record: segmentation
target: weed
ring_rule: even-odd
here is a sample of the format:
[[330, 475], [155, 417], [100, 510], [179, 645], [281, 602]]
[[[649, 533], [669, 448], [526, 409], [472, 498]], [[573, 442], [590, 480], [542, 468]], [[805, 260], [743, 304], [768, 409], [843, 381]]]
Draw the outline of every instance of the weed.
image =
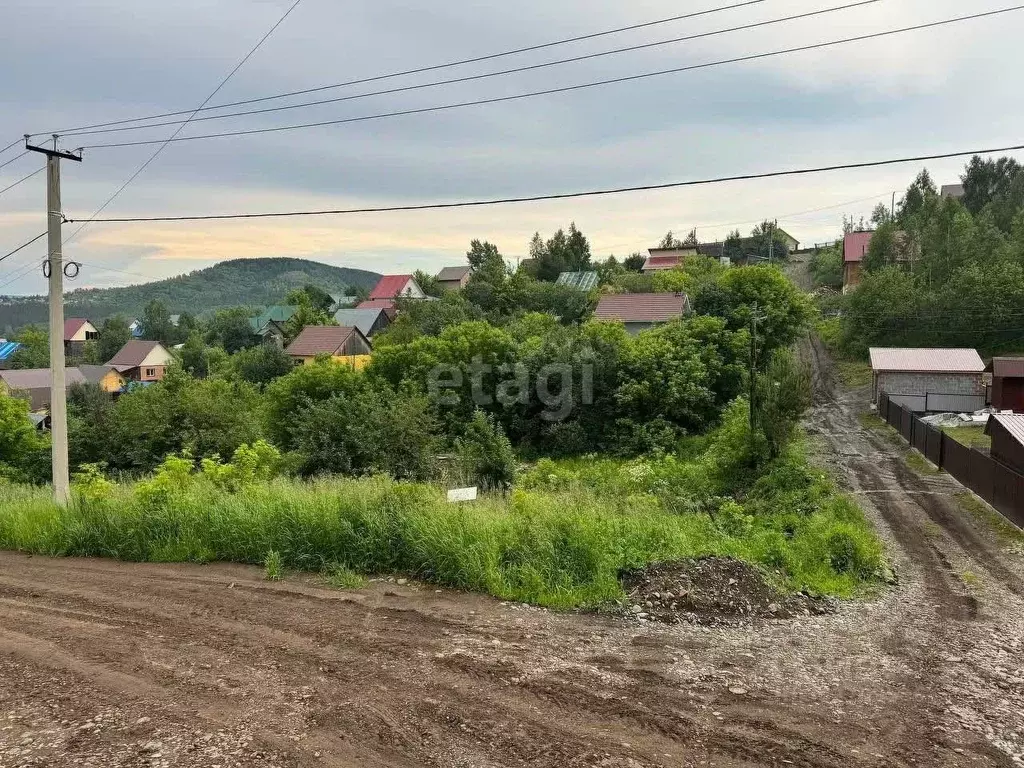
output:
[[965, 571], [960, 574], [961, 579], [965, 585], [973, 589], [978, 589], [981, 585], [981, 580], [976, 574], [970, 571]]
[[835, 366], [839, 377], [843, 384], [848, 387], [853, 388], [865, 387], [872, 383], [873, 373], [870, 364], [860, 361], [852, 361], [847, 360], [836, 362]]
[[325, 583], [330, 586], [337, 589], [359, 589], [365, 586], [367, 582], [366, 578], [340, 563], [330, 563], [322, 570], [322, 576]]
[[875, 413], [871, 412], [863, 412], [858, 415], [858, 421], [863, 428], [872, 431], [883, 431], [892, 429], [888, 423]]
[[939, 474], [942, 470], [930, 462], [918, 451], [912, 449], [905, 455], [904, 459], [907, 465], [916, 472], [923, 475], [934, 475]]
[[956, 500], [960, 508], [980, 523], [994, 530], [1000, 538], [1009, 543], [1024, 544], [1024, 532], [994, 509], [970, 492], [965, 492], [956, 495]]
[[966, 446], [987, 449], [991, 449], [991, 437], [985, 434], [985, 427], [981, 426], [959, 427], [953, 427], [947, 426], [941, 428], [943, 432], [958, 442]]
[[265, 578], [270, 581], [280, 581], [283, 577], [283, 572], [284, 568], [281, 554], [277, 550], [272, 550], [267, 553], [264, 562]]
[[923, 525], [923, 529], [926, 536], [930, 538], [941, 538], [943, 535], [943, 530], [941, 526], [932, 521], [926, 521]]

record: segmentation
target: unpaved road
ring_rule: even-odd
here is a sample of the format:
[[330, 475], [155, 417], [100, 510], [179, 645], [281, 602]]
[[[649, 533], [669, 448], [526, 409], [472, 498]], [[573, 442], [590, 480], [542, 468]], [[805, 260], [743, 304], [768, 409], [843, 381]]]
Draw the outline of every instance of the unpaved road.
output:
[[832, 393], [829, 363], [815, 347], [820, 398], [808, 426], [824, 440], [823, 456], [862, 498], [886, 540], [901, 583], [874, 600], [845, 604], [837, 615], [767, 623], [748, 628], [635, 625], [600, 617], [553, 613], [413, 584], [374, 583], [364, 590], [343, 593], [300, 578], [268, 584], [257, 569], [226, 565], [158, 566], [0, 554], [0, 766], [522, 766], [636, 768], [663, 766], [1012, 766], [1024, 738], [1021, 558], [958, 509], [953, 495], [963, 490], [945, 475], [922, 479], [900, 462], [901, 448], [880, 432], [862, 429], [855, 415], [862, 396]]

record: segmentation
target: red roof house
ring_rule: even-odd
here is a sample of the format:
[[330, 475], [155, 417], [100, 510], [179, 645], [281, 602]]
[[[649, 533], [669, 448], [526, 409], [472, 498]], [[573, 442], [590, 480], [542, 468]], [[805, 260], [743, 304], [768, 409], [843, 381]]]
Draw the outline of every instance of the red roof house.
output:
[[678, 248], [655, 248], [649, 249], [649, 256], [641, 271], [645, 273], [674, 269], [682, 266], [686, 256], [696, 255], [699, 250], [695, 247], [682, 247]]
[[688, 295], [680, 293], [654, 293], [652, 294], [618, 294], [602, 296], [595, 311], [595, 318], [603, 320], [622, 321], [630, 333], [637, 333], [657, 325], [681, 318], [691, 310]]
[[844, 259], [843, 288], [844, 294], [859, 285], [861, 274], [861, 263], [868, 250], [874, 231], [848, 233], [844, 238]]
[[402, 297], [422, 299], [427, 296], [416, 282], [412, 275], [384, 275], [367, 298], [372, 300], [381, 299], [394, 299]]

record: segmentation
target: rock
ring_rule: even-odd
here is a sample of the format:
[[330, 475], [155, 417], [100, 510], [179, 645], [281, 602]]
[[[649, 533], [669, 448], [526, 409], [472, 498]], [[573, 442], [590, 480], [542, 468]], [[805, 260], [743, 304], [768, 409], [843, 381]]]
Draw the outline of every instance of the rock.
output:
[[748, 691], [744, 688], [736, 686], [737, 687], [731, 687], [728, 689], [731, 694], [736, 695], [745, 695]]
[[399, 578], [396, 583], [401, 586], [407, 585], [408, 584], [408, 580], [404, 578]]
[[733, 586], [737, 584], [738, 583], [736, 579], [732, 578], [730, 578], [728, 584], [729, 582], [729, 586]]
[[638, 605], [634, 605], [631, 607], [631, 611], [635, 614], [639, 614], [643, 613], [643, 608]]
[[151, 719], [148, 717], [144, 716], [137, 719], [136, 722], [137, 725], [142, 725], [148, 723]]

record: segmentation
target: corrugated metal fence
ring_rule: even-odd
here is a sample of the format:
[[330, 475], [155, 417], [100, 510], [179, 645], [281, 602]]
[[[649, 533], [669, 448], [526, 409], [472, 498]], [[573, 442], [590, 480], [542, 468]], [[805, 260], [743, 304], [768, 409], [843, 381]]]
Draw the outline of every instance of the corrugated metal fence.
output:
[[911, 444], [934, 464], [940, 467], [988, 502], [1002, 514], [1018, 526], [1024, 527], [1024, 476], [999, 463], [986, 454], [963, 445], [941, 431], [917, 418], [912, 411], [891, 400], [883, 393], [878, 402], [879, 414]]

